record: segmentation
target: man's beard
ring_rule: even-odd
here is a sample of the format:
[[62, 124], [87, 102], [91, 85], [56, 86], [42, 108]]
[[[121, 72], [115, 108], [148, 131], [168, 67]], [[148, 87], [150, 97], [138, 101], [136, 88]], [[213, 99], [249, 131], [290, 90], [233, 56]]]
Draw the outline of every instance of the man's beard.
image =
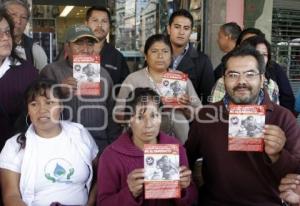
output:
[[[233, 88], [232, 91], [233, 91], [232, 94], [229, 94], [229, 97], [232, 102], [236, 104], [254, 104], [256, 103], [258, 98], [258, 94], [255, 95], [253, 92], [253, 88], [250, 86], [248, 86], [244, 84], [243, 85], [239, 85]], [[235, 92], [240, 89], [247, 89], [249, 91], [249, 95], [245, 96], [235, 96]]]
[[[103, 35], [105, 34], [105, 31], [102, 29], [98, 29], [100, 28], [94, 30], [94, 34], [98, 36], [96, 36], [97, 37], [99, 41], [101, 41], [105, 39], [107, 35]], [[99, 36], [97, 35], [101, 35]]]

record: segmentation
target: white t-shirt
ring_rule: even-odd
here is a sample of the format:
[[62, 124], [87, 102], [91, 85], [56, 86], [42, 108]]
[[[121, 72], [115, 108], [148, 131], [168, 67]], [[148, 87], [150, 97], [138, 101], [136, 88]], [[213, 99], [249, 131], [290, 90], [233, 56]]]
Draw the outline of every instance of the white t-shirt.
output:
[[[88, 198], [88, 192], [85, 185], [90, 173], [88, 166], [83, 159], [75, 147], [70, 147], [70, 143], [66, 137], [66, 134], [63, 129], [62, 131], [58, 136], [48, 139], [37, 136], [39, 135], [34, 135], [37, 141], [38, 146], [37, 151], [38, 156], [36, 164], [32, 165], [32, 167], [36, 167], [35, 193], [32, 205], [37, 206], [49, 205], [53, 202], [60, 202], [61, 204], [72, 205], [86, 205]], [[20, 146], [16, 141], [15, 144], [5, 144], [0, 156], [0, 167], [19, 173], [21, 172], [21, 167], [24, 154], [24, 150], [20, 150]], [[97, 145], [91, 145], [91, 150], [93, 150], [97, 150]], [[92, 152], [96, 155], [96, 151]]]

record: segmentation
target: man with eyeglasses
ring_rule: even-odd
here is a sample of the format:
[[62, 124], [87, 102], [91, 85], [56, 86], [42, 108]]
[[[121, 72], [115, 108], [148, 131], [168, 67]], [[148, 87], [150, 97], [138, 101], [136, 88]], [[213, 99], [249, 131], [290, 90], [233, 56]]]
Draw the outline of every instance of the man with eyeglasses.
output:
[[[192, 124], [186, 146], [190, 167], [193, 168], [195, 161], [199, 158], [203, 158], [203, 176], [204, 184], [200, 190], [199, 205], [208, 206], [226, 205], [269, 206], [282, 205], [278, 189], [280, 179], [287, 174], [299, 171], [300, 167], [300, 129], [291, 113], [286, 109], [272, 102], [263, 87], [265, 67], [263, 58], [255, 49], [247, 47], [240, 47], [235, 49], [229, 54], [224, 63], [225, 69], [223, 77], [225, 85], [226, 93], [225, 97], [221, 101], [205, 106], [199, 112], [198, 117]], [[228, 130], [229, 104], [244, 105], [264, 105], [266, 109], [264, 133], [264, 152], [228, 151]]]
[[41, 70], [47, 63], [47, 56], [45, 52], [41, 46], [33, 42], [33, 39], [24, 34], [25, 29], [27, 25], [30, 15], [29, 5], [21, 0], [9, 0], [4, 2], [4, 7], [5, 9], [12, 19], [14, 23], [14, 35], [16, 46], [15, 50], [18, 55], [22, 58], [32, 63], [37, 69]]
[[[111, 17], [109, 10], [107, 8], [98, 6], [93, 6], [87, 10], [86, 15], [86, 25], [90, 27], [96, 37], [98, 38], [99, 42], [95, 44], [96, 49], [100, 54], [101, 64], [102, 68], [104, 67], [110, 74], [113, 81], [114, 85], [121, 85], [129, 73], [129, 69], [126, 62], [124, 57], [121, 52], [116, 49], [112, 44], [107, 42], [106, 38], [110, 31]], [[116, 89], [116, 94], [118, 93], [119, 89]]]
[[73, 55], [85, 55], [89, 56], [95, 54], [94, 47], [95, 43], [99, 40], [93, 33], [91, 29], [85, 25], [81, 24], [72, 26], [65, 32], [65, 43], [64, 48], [67, 58], [59, 60], [46, 66], [40, 73], [41, 77], [47, 78], [55, 80], [59, 83], [63, 84], [64, 91], [67, 96], [64, 104], [66, 108], [64, 112], [64, 119], [66, 119], [83, 124], [89, 131], [97, 143], [100, 152], [120, 134], [120, 127], [112, 121], [112, 111], [114, 104], [113, 105], [112, 92], [113, 82], [108, 72], [102, 67], [100, 70], [100, 94], [95, 96], [79, 95], [75, 95], [75, 91], [77, 90], [77, 82], [73, 75]]

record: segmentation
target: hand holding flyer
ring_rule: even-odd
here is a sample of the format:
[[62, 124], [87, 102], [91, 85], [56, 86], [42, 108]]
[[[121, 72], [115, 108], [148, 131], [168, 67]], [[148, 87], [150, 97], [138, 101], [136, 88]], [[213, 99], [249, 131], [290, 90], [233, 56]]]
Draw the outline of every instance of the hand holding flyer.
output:
[[181, 166], [180, 169], [180, 185], [181, 189], [185, 189], [186, 188], [190, 185], [191, 181], [191, 177], [192, 173], [191, 170], [190, 170], [185, 166]]
[[144, 175], [144, 169], [135, 169], [128, 175], [127, 180], [128, 187], [130, 191], [135, 198], [139, 196], [142, 192], [143, 191]]
[[265, 125], [264, 134], [265, 153], [267, 154], [273, 163], [279, 158], [280, 153], [282, 150], [284, 146], [286, 141], [286, 137], [284, 131], [279, 127], [275, 125]]
[[63, 85], [62, 90], [65, 95], [69, 95], [71, 92], [72, 94], [76, 92], [77, 88], [77, 81], [74, 77], [70, 76], [71, 77], [68, 77], [61, 82], [64, 86]]

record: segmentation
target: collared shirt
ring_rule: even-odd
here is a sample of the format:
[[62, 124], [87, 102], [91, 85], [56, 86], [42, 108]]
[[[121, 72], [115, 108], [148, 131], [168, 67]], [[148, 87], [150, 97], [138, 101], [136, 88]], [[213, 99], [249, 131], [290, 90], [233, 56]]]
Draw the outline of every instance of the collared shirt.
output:
[[181, 54], [174, 58], [173, 57], [172, 65], [172, 69], [175, 70], [176, 70], [179, 64], [183, 58], [186, 54], [189, 48], [189, 42], [184, 49], [184, 50]]
[[[212, 90], [211, 94], [208, 101], [212, 103], [217, 102], [223, 99], [226, 93], [224, 84], [224, 80], [221, 76], [221, 78], [219, 78]], [[267, 84], [265, 84], [265, 88], [267, 91], [270, 97], [271, 101], [279, 105], [279, 90], [278, 85], [271, 79], [267, 81]]]
[[[12, 60], [8, 57], [7, 56], [0, 67], [0, 80], [4, 75], [8, 70], [9, 70], [11, 65], [12, 65]], [[17, 60], [16, 65], [20, 65], [20, 62], [18, 61]]]
[[11, 61], [9, 58], [10, 57], [6, 57], [1, 66], [0, 67], [0, 78], [2, 78], [6, 72], [7, 71], [10, 69]]

